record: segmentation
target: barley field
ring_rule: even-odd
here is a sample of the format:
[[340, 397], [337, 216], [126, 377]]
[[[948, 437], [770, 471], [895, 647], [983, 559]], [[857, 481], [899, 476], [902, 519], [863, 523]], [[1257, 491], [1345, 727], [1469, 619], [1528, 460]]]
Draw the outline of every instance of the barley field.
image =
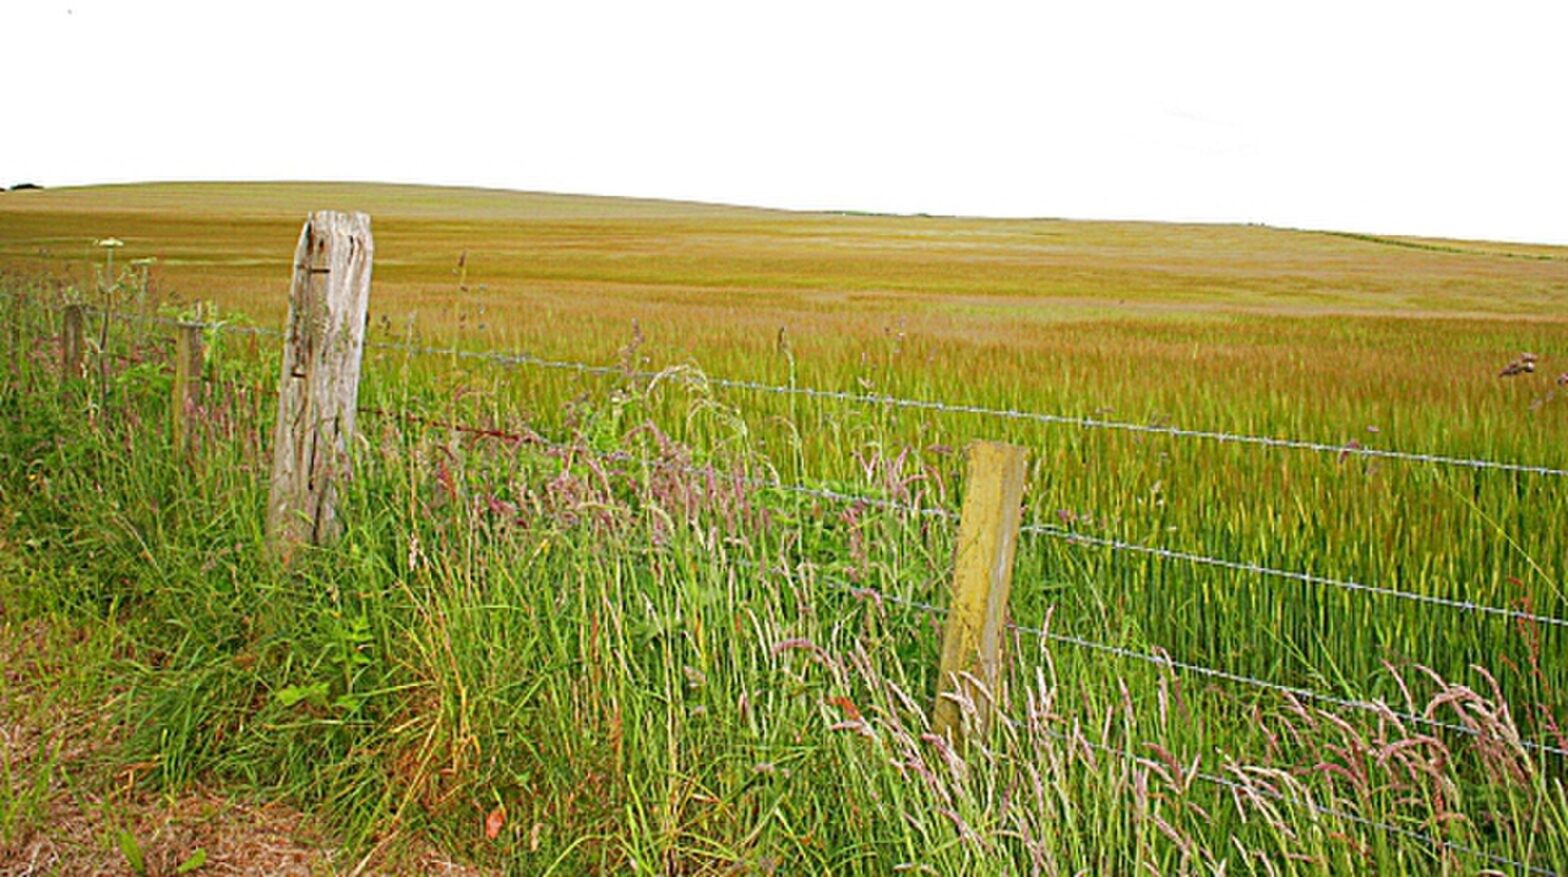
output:
[[[1568, 873], [1568, 662], [1568, 312], [1568, 248], [1229, 226], [791, 213], [747, 208], [478, 190], [282, 183], [142, 185], [0, 193], [0, 258], [8, 323], [0, 460], [0, 648], [20, 668], [3, 682], [8, 744], [0, 791], [0, 864], [53, 842], [61, 860], [133, 862], [122, 837], [172, 868], [194, 853], [114, 821], [115, 804], [202, 789], [295, 807], [326, 837], [323, 870], [399, 872], [432, 854], [459, 867], [503, 873], [1380, 874]], [[308, 209], [370, 212], [377, 247], [355, 466], [341, 540], [284, 569], [261, 548], [279, 341], [263, 331], [282, 327], [294, 244]], [[946, 518], [963, 496], [963, 447], [976, 438], [1021, 444], [1030, 458], [1000, 722], [959, 752], [927, 728], [956, 534]], [[170, 327], [177, 316], [210, 323], [200, 434], [188, 457], [169, 446]], [[60, 306], [89, 305], [90, 364], [60, 381]], [[60, 810], [95, 813], [97, 840], [50, 839]], [[1368, 456], [1367, 448], [1540, 469]], [[1211, 434], [1299, 440], [1317, 449], [1228, 441]]]

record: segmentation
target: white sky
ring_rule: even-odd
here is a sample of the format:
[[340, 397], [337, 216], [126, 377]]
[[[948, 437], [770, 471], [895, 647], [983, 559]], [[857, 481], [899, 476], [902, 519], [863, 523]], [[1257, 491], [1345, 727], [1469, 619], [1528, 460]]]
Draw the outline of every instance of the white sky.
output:
[[358, 179], [679, 198], [784, 207], [998, 215], [1258, 222], [1301, 227], [1568, 243], [1568, 1], [1543, 2], [1162, 2], [960, 3], [748, 2], [347, 3], [256, 0], [250, 3], [8, 0], [0, 4], [0, 185], [32, 180], [47, 185], [174, 179]]

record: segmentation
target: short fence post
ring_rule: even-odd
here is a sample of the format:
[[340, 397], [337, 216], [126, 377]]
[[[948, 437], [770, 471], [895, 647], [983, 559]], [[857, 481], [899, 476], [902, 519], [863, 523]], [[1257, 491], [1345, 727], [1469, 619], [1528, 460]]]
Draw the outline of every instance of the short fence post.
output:
[[190, 450], [196, 411], [200, 393], [204, 351], [201, 324], [181, 323], [177, 327], [175, 361], [175, 372], [172, 399], [172, 434], [175, 448], [182, 453]]
[[12, 295], [10, 299], [11, 311], [9, 322], [10, 338], [10, 354], [13, 367], [19, 365], [23, 357], [22, 350], [24, 334], [23, 326], [26, 315], [24, 308], [23, 295], [19, 292]]
[[962, 737], [962, 712], [956, 696], [975, 705], [977, 731], [984, 733], [1002, 680], [1001, 655], [1014, 558], [1022, 512], [1022, 496], [1026, 473], [1026, 452], [1022, 447], [993, 442], [975, 442], [970, 448], [956, 553], [953, 589], [943, 640], [937, 700], [932, 714], [935, 733], [956, 742]]
[[283, 356], [267, 522], [269, 544], [286, 563], [299, 543], [321, 544], [337, 535], [336, 483], [350, 474], [350, 461], [373, 256], [370, 219], [366, 214], [318, 210], [305, 221], [296, 251]]
[[64, 308], [61, 352], [62, 380], [67, 382], [81, 377], [83, 372], [84, 335], [85, 319], [83, 305], [73, 304]]

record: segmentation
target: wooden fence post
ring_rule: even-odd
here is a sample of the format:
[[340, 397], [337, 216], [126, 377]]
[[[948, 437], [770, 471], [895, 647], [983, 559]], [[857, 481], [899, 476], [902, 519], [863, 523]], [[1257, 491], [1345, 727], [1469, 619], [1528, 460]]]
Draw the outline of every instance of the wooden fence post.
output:
[[204, 352], [203, 348], [202, 325], [193, 323], [179, 323], [176, 332], [175, 372], [172, 399], [172, 434], [175, 448], [182, 453], [190, 450], [196, 409], [200, 394]]
[[24, 306], [23, 293], [17, 292], [10, 296], [10, 317], [8, 321], [10, 334], [10, 356], [13, 367], [18, 367], [23, 358], [22, 350], [24, 337], [23, 324], [27, 315]]
[[62, 333], [62, 381], [68, 382], [80, 378], [83, 372], [84, 335], [85, 319], [83, 305], [71, 304], [64, 309]]
[[976, 442], [970, 446], [956, 554], [953, 588], [943, 640], [937, 700], [932, 714], [935, 733], [957, 742], [962, 734], [962, 711], [953, 694], [974, 703], [978, 728], [983, 734], [1001, 681], [1001, 653], [1026, 474], [1026, 453], [1023, 448], [995, 442]]
[[267, 523], [270, 545], [286, 563], [299, 543], [321, 544], [337, 535], [336, 483], [350, 474], [350, 463], [373, 255], [370, 219], [365, 213], [312, 212], [305, 223], [296, 250], [283, 357]]

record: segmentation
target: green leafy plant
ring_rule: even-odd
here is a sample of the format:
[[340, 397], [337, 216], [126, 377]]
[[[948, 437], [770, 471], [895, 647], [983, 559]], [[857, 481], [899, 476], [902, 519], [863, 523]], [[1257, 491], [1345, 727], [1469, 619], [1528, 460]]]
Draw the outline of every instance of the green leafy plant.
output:
[[133, 833], [128, 830], [122, 829], [117, 832], [116, 837], [117, 846], [125, 860], [127, 868], [137, 877], [147, 877], [148, 870], [144, 851], [140, 843]]

